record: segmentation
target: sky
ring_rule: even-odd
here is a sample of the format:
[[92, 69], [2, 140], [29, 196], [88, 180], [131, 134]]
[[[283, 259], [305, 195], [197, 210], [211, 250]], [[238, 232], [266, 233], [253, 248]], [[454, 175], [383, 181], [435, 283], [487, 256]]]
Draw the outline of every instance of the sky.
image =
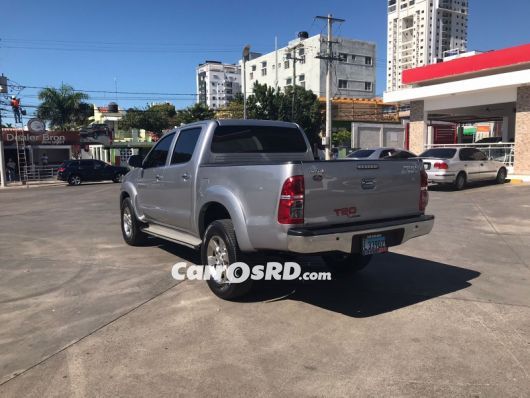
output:
[[[117, 99], [120, 107], [144, 106], [148, 103], [169, 101], [179, 108], [193, 104], [195, 96], [195, 67], [206, 60], [237, 62], [245, 44], [250, 44], [253, 51], [265, 53], [274, 50], [274, 40], [277, 35], [279, 47], [285, 46], [300, 31], [307, 31], [312, 35], [326, 32], [323, 22], [313, 18], [317, 15], [332, 14], [347, 21], [334, 27], [335, 34], [345, 37], [375, 42], [377, 46], [376, 66], [377, 70], [376, 93], [381, 95], [385, 87], [387, 0], [312, 0], [296, 1], [288, 0], [250, 1], [177, 1], [173, 0], [129, 1], [93, 0], [89, 2], [58, 0], [2, 1], [0, 21], [0, 72], [24, 88], [19, 94], [29, 113], [37, 103], [38, 87], [68, 84], [79, 90], [108, 91], [91, 93], [90, 102], [102, 105]], [[530, 26], [527, 19], [530, 14], [530, 0], [470, 0], [468, 50], [486, 51], [530, 42]]]

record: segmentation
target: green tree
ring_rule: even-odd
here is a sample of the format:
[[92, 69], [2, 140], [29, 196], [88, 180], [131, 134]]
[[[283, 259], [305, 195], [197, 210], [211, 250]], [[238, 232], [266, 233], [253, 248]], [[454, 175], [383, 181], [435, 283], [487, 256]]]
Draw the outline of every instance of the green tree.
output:
[[160, 135], [164, 129], [168, 129], [175, 126], [175, 119], [177, 112], [173, 104], [166, 103], [164, 104], [157, 104], [149, 106], [144, 109], [138, 108], [132, 108], [128, 110], [126, 114], [119, 122], [119, 128], [122, 130], [128, 130], [132, 128], [143, 129], [156, 133]]
[[[266, 85], [261, 85], [256, 82], [253, 88], [253, 94], [247, 98], [247, 110], [248, 118], [255, 119], [290, 121], [299, 124], [304, 130], [309, 140], [312, 144], [320, 142], [318, 135], [321, 129], [323, 120], [318, 97], [310, 91], [300, 86], [289, 86], [283, 92], [278, 89], [276, 90]], [[293, 90], [294, 92], [294, 102], [293, 99]]]
[[37, 116], [42, 119], [48, 122], [51, 129], [68, 129], [80, 127], [88, 123], [88, 118], [93, 115], [93, 106], [83, 101], [89, 99], [86, 93], [75, 91], [73, 87], [69, 85], [63, 84], [58, 88], [46, 87], [39, 92], [38, 97], [41, 102], [37, 110]]
[[332, 144], [335, 146], [346, 146], [351, 147], [351, 132], [345, 129], [341, 129], [332, 134]]
[[193, 105], [181, 110], [177, 111], [175, 118], [175, 125], [188, 124], [197, 121], [215, 119], [215, 112], [202, 103], [197, 103]]

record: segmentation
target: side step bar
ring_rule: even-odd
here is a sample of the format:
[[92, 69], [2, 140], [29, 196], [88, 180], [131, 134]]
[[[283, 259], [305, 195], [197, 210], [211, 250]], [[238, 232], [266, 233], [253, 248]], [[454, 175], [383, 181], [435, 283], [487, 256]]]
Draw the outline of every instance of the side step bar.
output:
[[145, 228], [141, 230], [150, 235], [177, 243], [191, 248], [196, 249], [200, 246], [202, 242], [201, 239], [195, 237], [189, 234], [182, 232], [163, 226], [155, 224], [150, 224]]

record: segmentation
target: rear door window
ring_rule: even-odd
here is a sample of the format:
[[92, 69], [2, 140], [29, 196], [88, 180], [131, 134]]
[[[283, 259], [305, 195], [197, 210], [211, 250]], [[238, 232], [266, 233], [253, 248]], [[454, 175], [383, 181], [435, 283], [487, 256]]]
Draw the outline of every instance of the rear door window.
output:
[[80, 166], [86, 168], [94, 168], [94, 161], [92, 160], [81, 160], [80, 162]]
[[263, 126], [246, 126], [218, 126], [214, 133], [211, 146], [211, 153], [303, 153], [307, 151], [307, 146], [302, 133], [297, 127]]

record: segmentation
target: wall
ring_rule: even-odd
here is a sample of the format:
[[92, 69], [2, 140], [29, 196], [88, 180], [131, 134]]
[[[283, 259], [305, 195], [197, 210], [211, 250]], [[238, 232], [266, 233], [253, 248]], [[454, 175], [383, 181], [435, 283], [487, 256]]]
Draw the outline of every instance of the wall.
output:
[[392, 147], [403, 148], [405, 144], [405, 129], [403, 125], [399, 124], [387, 124], [365, 123], [352, 123], [352, 148], [369, 148], [385, 146]]
[[515, 174], [519, 174], [530, 175], [530, 86], [518, 87], [517, 97], [515, 137]]

